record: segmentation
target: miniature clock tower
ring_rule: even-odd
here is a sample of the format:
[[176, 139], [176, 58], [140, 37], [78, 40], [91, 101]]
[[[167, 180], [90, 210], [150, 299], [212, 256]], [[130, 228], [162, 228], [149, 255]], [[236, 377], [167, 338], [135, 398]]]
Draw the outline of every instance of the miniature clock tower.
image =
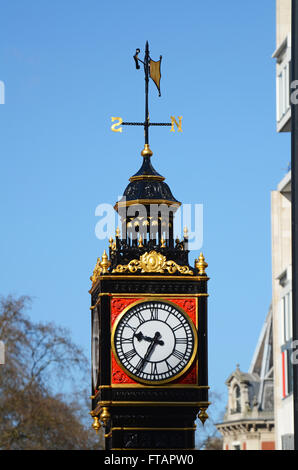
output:
[[[195, 449], [195, 421], [197, 417], [204, 423], [208, 416], [206, 410], [208, 406], [207, 331], [207, 265], [202, 252], [194, 265], [190, 267], [187, 232], [182, 240], [174, 239], [174, 223], [175, 213], [181, 203], [175, 199], [164, 178], [154, 169], [151, 160], [153, 154], [149, 146], [148, 132], [150, 125], [163, 125], [149, 122], [148, 103], [148, 88], [149, 76], [159, 88], [161, 58], [158, 63], [151, 60], [147, 42], [144, 62], [138, 58], [139, 49], [134, 57], [138, 69], [140, 62], [144, 64], [146, 92], [145, 128], [145, 145], [141, 154], [143, 161], [138, 172], [131, 177], [122, 197], [115, 205], [115, 210], [120, 214], [121, 228], [116, 230], [115, 239], [110, 238], [109, 253], [104, 252], [97, 262], [92, 275], [91, 299], [92, 325], [92, 408], [93, 426], [96, 431], [101, 426], [105, 426], [105, 445], [107, 450]], [[124, 123], [121, 118], [122, 125], [139, 123]]]

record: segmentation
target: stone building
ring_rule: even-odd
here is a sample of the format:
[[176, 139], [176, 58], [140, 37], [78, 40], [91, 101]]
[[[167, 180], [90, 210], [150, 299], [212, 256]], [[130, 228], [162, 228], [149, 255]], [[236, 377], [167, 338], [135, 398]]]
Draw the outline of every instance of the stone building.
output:
[[247, 373], [241, 371], [239, 367], [229, 376], [226, 382], [228, 389], [228, 403], [223, 421], [215, 425], [223, 437], [223, 450], [275, 450], [274, 422], [274, 390], [272, 336], [272, 311], [271, 307], [262, 330], [250, 368]]
[[[292, 284], [291, 265], [292, 261], [291, 246], [291, 173], [290, 168], [271, 194], [272, 260], [272, 300], [273, 322], [273, 354], [275, 385], [274, 387], [276, 446], [277, 450], [286, 450], [293, 449], [293, 435], [294, 431], [293, 416], [293, 367], [291, 363], [292, 325]], [[276, 49], [272, 57], [276, 60], [276, 124], [277, 132], [291, 132], [290, 84], [291, 52], [291, 0], [276, 0]], [[286, 165], [290, 160], [290, 156], [281, 157]]]

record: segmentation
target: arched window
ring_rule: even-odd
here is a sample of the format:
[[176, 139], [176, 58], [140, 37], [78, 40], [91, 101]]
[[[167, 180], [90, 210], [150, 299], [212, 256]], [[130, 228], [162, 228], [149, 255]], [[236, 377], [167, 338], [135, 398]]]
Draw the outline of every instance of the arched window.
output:
[[234, 400], [235, 412], [241, 412], [241, 404], [240, 389], [239, 385], [235, 385], [233, 392], [234, 396]]

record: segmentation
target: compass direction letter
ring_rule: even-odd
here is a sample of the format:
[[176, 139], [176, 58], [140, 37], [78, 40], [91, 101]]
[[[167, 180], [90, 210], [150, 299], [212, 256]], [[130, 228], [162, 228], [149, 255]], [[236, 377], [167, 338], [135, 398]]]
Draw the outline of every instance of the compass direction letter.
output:
[[182, 132], [182, 116], [178, 117], [179, 122], [177, 123], [175, 116], [171, 116], [171, 124], [172, 126], [170, 130], [171, 132], [175, 132], [174, 125], [175, 124], [176, 124], [178, 132]]
[[111, 117], [112, 122], [117, 121], [119, 122], [115, 122], [111, 127], [111, 130], [115, 132], [122, 132], [122, 127], [117, 127], [122, 125], [123, 119], [120, 117]]

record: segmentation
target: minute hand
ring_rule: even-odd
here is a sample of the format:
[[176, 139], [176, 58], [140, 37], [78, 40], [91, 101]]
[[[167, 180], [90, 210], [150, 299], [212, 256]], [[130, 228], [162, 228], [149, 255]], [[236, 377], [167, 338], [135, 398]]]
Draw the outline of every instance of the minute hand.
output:
[[158, 341], [158, 340], [161, 336], [159, 332], [156, 332], [153, 339], [152, 340], [142, 361], [140, 365], [138, 370], [142, 370], [142, 369], [152, 353]]

